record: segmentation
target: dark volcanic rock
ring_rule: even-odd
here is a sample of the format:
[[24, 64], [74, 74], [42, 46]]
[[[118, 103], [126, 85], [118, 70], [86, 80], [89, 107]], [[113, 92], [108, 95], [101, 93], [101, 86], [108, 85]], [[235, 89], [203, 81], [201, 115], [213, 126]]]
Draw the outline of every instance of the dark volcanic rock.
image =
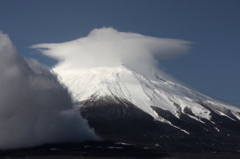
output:
[[154, 119], [154, 118], [126, 100], [121, 99], [113, 96], [107, 96], [109, 97], [99, 98], [93, 97], [89, 100], [84, 101], [80, 104], [84, 105], [80, 109], [81, 114], [89, 123], [90, 127], [94, 128], [97, 134], [104, 139], [118, 142], [123, 142], [145, 146], [152, 148], [158, 148], [162, 150], [173, 151], [193, 151], [197, 152], [202, 151], [237, 151], [239, 146], [240, 140], [239, 136], [240, 130], [240, 120], [232, 120], [224, 116], [219, 115], [212, 110], [211, 106], [201, 103], [206, 109], [211, 110], [212, 122], [208, 120], [199, 118], [199, 121], [192, 118], [197, 118], [190, 109], [185, 109], [178, 119], [171, 112], [152, 106], [152, 108], [158, 115], [171, 123], [172, 124], [165, 123]]

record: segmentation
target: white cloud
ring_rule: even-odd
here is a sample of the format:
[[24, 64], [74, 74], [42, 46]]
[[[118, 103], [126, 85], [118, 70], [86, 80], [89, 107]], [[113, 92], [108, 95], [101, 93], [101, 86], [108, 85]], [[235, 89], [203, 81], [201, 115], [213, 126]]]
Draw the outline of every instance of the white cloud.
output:
[[86, 121], [82, 119], [79, 113], [73, 110], [73, 104], [67, 90], [60, 85], [55, 76], [48, 71], [47, 67], [41, 65], [34, 60], [29, 59], [26, 61], [18, 56], [16, 50], [8, 36], [0, 31], [0, 109], [0, 149], [15, 148], [31, 146], [45, 143], [62, 142], [78, 142], [97, 138], [92, 130], [87, 126]]
[[175, 58], [179, 56], [187, 53], [190, 47], [191, 42], [180, 40], [174, 39], [158, 38], [132, 33], [119, 32], [112, 28], [101, 28], [92, 30], [87, 37], [82, 38], [68, 42], [62, 43], [40, 44], [34, 45], [30, 47], [38, 49], [44, 54], [55, 59], [59, 60], [59, 62], [55, 68], [65, 69], [72, 70], [85, 68], [100, 67], [102, 66], [107, 67], [112, 67], [121, 65], [123, 63], [143, 73], [144, 74], [146, 68], [150, 67], [157, 68], [158, 61], [162, 59]]

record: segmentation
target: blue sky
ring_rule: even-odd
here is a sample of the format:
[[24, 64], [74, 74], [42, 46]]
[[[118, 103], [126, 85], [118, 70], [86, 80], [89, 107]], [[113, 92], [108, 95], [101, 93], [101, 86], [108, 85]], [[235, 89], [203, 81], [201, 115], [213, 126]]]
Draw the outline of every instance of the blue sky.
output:
[[194, 42], [191, 50], [189, 54], [173, 59], [161, 61], [160, 67], [173, 76], [187, 84], [192, 86], [205, 93], [227, 101], [233, 101], [240, 102], [240, 83], [240, 13], [240, 0], [234, 0], [150, 0], [123, 0], [119, 1], [107, 0], [43, 0], [0, 0], [0, 30], [8, 34], [18, 50], [19, 56], [35, 58], [49, 66], [54, 65], [55, 61], [37, 53], [35, 50], [27, 48], [31, 45], [41, 43], [56, 43], [68, 41], [87, 36], [89, 32], [95, 28], [108, 27], [112, 27], [123, 32], [132, 32], [155, 37], [181, 39]]

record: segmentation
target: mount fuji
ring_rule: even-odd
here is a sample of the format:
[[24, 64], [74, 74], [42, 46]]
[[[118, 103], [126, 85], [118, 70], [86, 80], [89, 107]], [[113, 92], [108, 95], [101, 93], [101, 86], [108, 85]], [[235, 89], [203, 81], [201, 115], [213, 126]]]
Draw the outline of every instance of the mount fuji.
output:
[[59, 81], [68, 88], [76, 104], [76, 108], [101, 138], [114, 141], [127, 143], [144, 145], [150, 147], [158, 147], [165, 150], [175, 151], [223, 150], [238, 150], [240, 141], [239, 135], [240, 131], [240, 109], [218, 99], [209, 96], [175, 79], [164, 72], [159, 70], [154, 70], [150, 68], [142, 74], [127, 65], [123, 64], [118, 67], [101, 67], [72, 70], [65, 69], [61, 67], [57, 67], [52, 70], [53, 73], [57, 74]]
[[125, 32], [120, 32], [113, 28], [104, 28], [92, 30], [87, 36], [75, 40], [62, 43], [44, 43], [31, 46], [31, 48], [39, 50], [43, 54], [58, 61], [58, 62], [51, 71], [57, 75], [59, 80], [70, 92], [76, 108], [95, 131], [97, 135], [104, 139], [114, 141], [141, 145], [149, 147], [157, 147], [163, 150], [176, 151], [187, 151], [191, 150], [195, 151], [204, 150], [238, 150], [240, 147], [240, 109], [218, 99], [209, 96], [175, 79], [159, 69], [159, 61], [178, 57], [187, 53], [191, 47], [192, 42], [178, 39], [160, 38], [142, 35], [137, 33]]

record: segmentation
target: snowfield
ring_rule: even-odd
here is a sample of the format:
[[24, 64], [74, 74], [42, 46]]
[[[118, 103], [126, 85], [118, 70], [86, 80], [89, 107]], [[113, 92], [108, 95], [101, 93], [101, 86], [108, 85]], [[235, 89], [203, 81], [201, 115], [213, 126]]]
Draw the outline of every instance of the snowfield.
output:
[[168, 123], [169, 122], [158, 116], [158, 114], [150, 107], [153, 106], [158, 107], [162, 109], [170, 111], [175, 116], [179, 118], [179, 114], [184, 113], [184, 108], [189, 108], [196, 117], [187, 114], [192, 118], [202, 123], [201, 118], [211, 120], [210, 111], [201, 105], [199, 102], [211, 105], [211, 109], [216, 113], [231, 119], [229, 112], [234, 115], [238, 119], [240, 119], [240, 109], [224, 102], [206, 95], [176, 80], [165, 73], [158, 70], [156, 71], [149, 68], [149, 71], [143, 75], [131, 68], [123, 64], [119, 67], [103, 67], [84, 69], [70, 70], [59, 67], [54, 68], [52, 71], [57, 74], [60, 82], [68, 88], [72, 95], [72, 97], [75, 102], [80, 102], [89, 99], [94, 96], [99, 98], [106, 96], [113, 96], [127, 100], [138, 107], [140, 109], [149, 114], [157, 120]]

